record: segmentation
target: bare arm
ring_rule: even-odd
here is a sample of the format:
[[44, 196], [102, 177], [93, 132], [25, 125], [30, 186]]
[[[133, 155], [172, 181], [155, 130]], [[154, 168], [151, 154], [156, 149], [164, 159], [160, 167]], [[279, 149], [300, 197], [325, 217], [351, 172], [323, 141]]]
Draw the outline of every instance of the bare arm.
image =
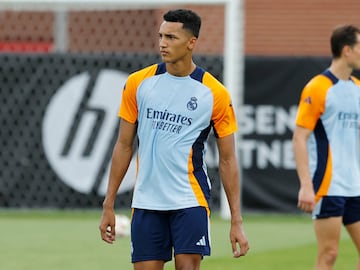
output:
[[[99, 228], [100, 229], [101, 237], [104, 241], [108, 243], [112, 243], [115, 239], [115, 222], [114, 205], [116, 197], [117, 192], [129, 166], [132, 157], [133, 151], [133, 144], [136, 133], [136, 125], [130, 123], [121, 119], [119, 132], [116, 144], [115, 144], [112, 157], [110, 173], [107, 191], [106, 196], [103, 203], [103, 211], [101, 221]], [[108, 227], [110, 227], [110, 231], [108, 231]]]
[[307, 212], [312, 212], [314, 208], [315, 204], [315, 195], [311, 175], [310, 175], [308, 154], [307, 145], [307, 141], [312, 131], [308, 129], [298, 126], [296, 126], [294, 130], [293, 137], [293, 144], [295, 159], [297, 170], [298, 175], [300, 183], [300, 188], [298, 196], [298, 206], [302, 211]]
[[[235, 150], [234, 136], [230, 135], [225, 137], [217, 139], [217, 141], [219, 152], [219, 164], [220, 176], [222, 181], [229, 205], [231, 214], [231, 220], [230, 239], [234, 256], [235, 257], [245, 256], [249, 248], [249, 244], [242, 226], [242, 219], [240, 205], [240, 180], [238, 164], [236, 157]], [[240, 247], [240, 252], [238, 249], [238, 244]]]

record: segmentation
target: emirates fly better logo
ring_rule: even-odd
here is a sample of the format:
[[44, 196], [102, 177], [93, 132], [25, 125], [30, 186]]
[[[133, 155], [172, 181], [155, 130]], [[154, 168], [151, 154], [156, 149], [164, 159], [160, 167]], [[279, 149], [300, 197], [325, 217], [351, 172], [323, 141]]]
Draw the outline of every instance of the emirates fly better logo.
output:
[[[68, 80], [55, 94], [50, 101], [46, 110], [42, 128], [43, 144], [46, 156], [53, 169], [64, 183], [78, 192], [86, 194], [93, 193], [100, 195], [105, 195], [110, 167], [109, 153], [111, 153], [119, 121], [117, 116], [123, 87], [128, 74], [113, 70], [103, 70], [98, 73], [90, 75], [87, 71]], [[124, 192], [133, 188], [135, 176], [135, 162], [133, 159], [119, 191]]]

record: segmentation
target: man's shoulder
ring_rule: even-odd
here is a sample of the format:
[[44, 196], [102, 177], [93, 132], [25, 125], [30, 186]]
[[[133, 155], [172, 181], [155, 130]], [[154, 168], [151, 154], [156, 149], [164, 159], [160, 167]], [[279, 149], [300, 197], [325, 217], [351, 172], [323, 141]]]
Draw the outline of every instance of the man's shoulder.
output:
[[351, 76], [351, 78], [354, 82], [356, 85], [360, 86], [360, 79], [354, 76]]
[[333, 81], [327, 76], [323, 73], [316, 75], [309, 80], [305, 87], [305, 88], [310, 89], [327, 89], [333, 85]]
[[149, 76], [155, 75], [156, 72], [159, 66], [159, 64], [153, 64], [149, 66], [147, 66], [145, 67], [133, 72], [129, 75], [129, 77], [134, 78], [145, 78]]
[[205, 70], [204, 69], [203, 84], [204, 84], [208, 87], [212, 89], [214, 91], [223, 91], [227, 92], [227, 90], [223, 83], [213, 75], [209, 72]]

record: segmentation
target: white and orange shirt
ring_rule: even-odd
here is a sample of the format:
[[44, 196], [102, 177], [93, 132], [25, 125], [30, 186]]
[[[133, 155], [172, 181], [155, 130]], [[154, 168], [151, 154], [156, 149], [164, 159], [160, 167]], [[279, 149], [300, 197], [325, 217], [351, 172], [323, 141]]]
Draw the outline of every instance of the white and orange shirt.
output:
[[223, 137], [234, 133], [237, 129], [237, 123], [230, 96], [226, 88], [209, 73], [198, 67], [187, 77], [177, 77], [166, 72], [166, 65], [162, 63], [147, 67], [130, 75], [124, 87], [119, 115], [123, 119], [131, 123], [137, 123], [137, 135], [139, 140], [138, 159], [138, 172], [133, 197], [132, 208], [138, 208], [156, 210], [171, 210], [199, 206], [203, 206], [209, 209], [209, 202], [211, 185], [207, 173], [206, 165], [204, 161], [205, 150], [205, 142], [212, 127], [216, 137]]
[[313, 176], [313, 183], [317, 199], [323, 196], [360, 196], [360, 147], [359, 143], [360, 103], [360, 81], [353, 77], [346, 81], [337, 79], [328, 69], [324, 72], [314, 77], [305, 87], [302, 92], [296, 120], [296, 125], [309, 129], [313, 131], [308, 142], [309, 159], [311, 175]]

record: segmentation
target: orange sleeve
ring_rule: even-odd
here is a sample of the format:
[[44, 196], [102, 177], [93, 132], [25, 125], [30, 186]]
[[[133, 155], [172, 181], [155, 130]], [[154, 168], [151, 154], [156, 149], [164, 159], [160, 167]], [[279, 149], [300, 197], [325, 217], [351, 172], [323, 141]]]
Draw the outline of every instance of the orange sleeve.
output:
[[360, 80], [357, 78], [353, 76], [351, 76], [351, 78], [354, 82], [356, 85], [360, 86]]
[[318, 75], [311, 80], [304, 88], [302, 92], [299, 104], [298, 109], [296, 120], [296, 125], [312, 130], [314, 130], [316, 124], [322, 113], [324, 112], [327, 92], [333, 84], [330, 79], [323, 75]]
[[206, 86], [210, 88], [213, 94], [214, 98], [213, 111], [212, 116], [212, 120], [216, 137], [220, 138], [232, 134], [237, 131], [237, 124], [235, 112], [232, 103], [230, 95], [227, 89], [216, 79], [209, 73], [205, 71], [203, 82]]
[[123, 89], [121, 104], [118, 116], [131, 123], [136, 123], [138, 115], [138, 110], [136, 96], [137, 91], [142, 81], [148, 77], [152, 76], [155, 74], [158, 64], [153, 65], [148, 67], [131, 74], [129, 76], [125, 85]]

